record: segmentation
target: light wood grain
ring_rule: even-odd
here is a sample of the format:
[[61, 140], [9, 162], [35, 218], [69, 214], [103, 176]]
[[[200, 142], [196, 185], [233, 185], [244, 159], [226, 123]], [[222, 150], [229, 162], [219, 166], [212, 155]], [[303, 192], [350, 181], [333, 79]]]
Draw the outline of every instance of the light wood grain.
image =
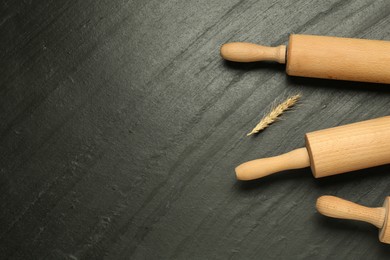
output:
[[292, 34], [289, 39], [287, 54], [286, 72], [290, 75], [295, 76], [358, 81], [380, 83], [390, 83], [390, 41], [386, 41], [333, 37], [306, 35], [298, 35]]
[[275, 61], [284, 64], [286, 61], [286, 46], [282, 45], [275, 47], [269, 47], [250, 43], [242, 42], [233, 42], [222, 45], [220, 52], [221, 56], [225, 59], [230, 61], [241, 62], [271, 61]]
[[385, 218], [385, 209], [381, 207], [377, 208], [373, 208], [365, 207], [360, 205], [337, 197], [331, 196], [321, 196], [317, 201], [316, 205], [317, 209], [320, 213], [329, 217], [345, 219], [356, 220], [367, 222], [372, 224], [379, 228], [382, 228]]
[[388, 41], [334, 37], [325, 36], [292, 34], [289, 38], [289, 43], [286, 53], [286, 46], [282, 45], [275, 47], [269, 47], [243, 42], [236, 42], [224, 44], [221, 48], [221, 56], [227, 60], [239, 62], [251, 62], [268, 60], [286, 64], [286, 71], [288, 75], [318, 78], [357, 81], [379, 83], [390, 83], [390, 42]]
[[306, 143], [306, 148], [301, 148], [278, 156], [249, 161], [240, 165], [236, 168], [236, 175], [238, 180], [250, 180], [263, 177], [284, 170], [302, 168], [311, 166], [312, 172], [315, 178], [323, 177], [373, 167], [390, 163], [390, 116], [379, 118], [312, 132], [305, 135]]
[[390, 197], [386, 197], [383, 207], [372, 208], [363, 206], [334, 196], [322, 196], [317, 199], [316, 206], [317, 210], [322, 214], [329, 217], [335, 218], [355, 220], [367, 222], [372, 224], [380, 229], [379, 234], [379, 240], [384, 243], [390, 243], [390, 230], [388, 227], [389, 210], [388, 203]]
[[327, 129], [316, 131], [306, 134], [306, 146], [309, 153], [313, 175], [318, 178], [343, 173], [390, 163], [390, 116], [379, 118]]
[[260, 159], [255, 160], [244, 163], [235, 168], [237, 180], [251, 180], [264, 177], [271, 174], [285, 170], [298, 169], [310, 166], [310, 160], [306, 148], [300, 148], [278, 156]]

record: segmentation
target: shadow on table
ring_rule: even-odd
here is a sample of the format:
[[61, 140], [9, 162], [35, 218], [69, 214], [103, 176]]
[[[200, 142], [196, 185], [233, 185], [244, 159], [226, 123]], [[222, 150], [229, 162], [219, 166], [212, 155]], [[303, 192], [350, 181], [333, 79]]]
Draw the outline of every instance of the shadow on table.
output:
[[[322, 178], [316, 179], [315, 184], [318, 188], [324, 188], [341, 186], [342, 187], [350, 183], [354, 182], [375, 181], [379, 183], [386, 180], [390, 179], [390, 165], [384, 165], [356, 171], [335, 175]], [[389, 195], [390, 197], [390, 190]]]
[[[355, 182], [373, 181], [379, 183], [390, 179], [390, 165], [384, 165], [361, 170], [315, 179], [313, 176], [310, 168], [291, 170], [276, 173], [259, 179], [248, 181], [236, 181], [235, 187], [239, 192], [243, 192], [268, 187], [272, 185], [277, 185], [284, 182], [295, 182], [300, 181], [307, 182], [307, 184], [316, 186], [319, 190], [331, 188], [343, 187], [349, 183]], [[390, 197], [390, 190], [389, 195]]]
[[352, 91], [365, 92], [369, 91], [370, 92], [379, 92], [390, 95], [390, 84], [374, 83], [358, 82], [338, 80], [325, 79], [290, 76], [287, 75], [286, 79], [289, 85], [296, 86], [301, 86], [306, 87], [334, 89]]
[[368, 91], [373, 92], [379, 92], [390, 95], [390, 84], [360, 82], [342, 80], [338, 80], [315, 78], [292, 76], [287, 75], [285, 72], [285, 64], [280, 64], [275, 62], [267, 61], [244, 63], [239, 62], [235, 62], [224, 60], [222, 65], [227, 69], [236, 70], [245, 72], [246, 71], [262, 70], [267, 71], [271, 70], [276, 72], [285, 74], [286, 76], [286, 80], [289, 85], [306, 87], [323, 88], [366, 92]]
[[269, 70], [278, 71], [282, 73], [285, 73], [285, 65], [274, 62], [262, 61], [264, 62], [251, 62], [249, 63], [235, 62], [224, 60], [223, 63], [224, 68], [229, 69], [241, 71], [245, 72], [246, 71], [260, 70], [269, 71]]
[[238, 191], [242, 192], [249, 191], [257, 189], [261, 189], [265, 187], [269, 187], [272, 185], [277, 185], [284, 182], [303, 180], [310, 181], [311, 178], [313, 178], [311, 172], [309, 168], [304, 169], [290, 170], [277, 173], [259, 179], [248, 181], [237, 181], [236, 186]]
[[390, 256], [390, 245], [379, 242], [379, 229], [372, 225], [367, 223], [356, 221], [347, 220], [331, 218], [319, 214], [315, 214], [317, 215], [312, 219], [318, 234], [328, 234], [332, 237], [351, 238], [358, 240], [364, 243], [377, 244], [377, 249], [376, 256], [380, 255], [381, 256]]

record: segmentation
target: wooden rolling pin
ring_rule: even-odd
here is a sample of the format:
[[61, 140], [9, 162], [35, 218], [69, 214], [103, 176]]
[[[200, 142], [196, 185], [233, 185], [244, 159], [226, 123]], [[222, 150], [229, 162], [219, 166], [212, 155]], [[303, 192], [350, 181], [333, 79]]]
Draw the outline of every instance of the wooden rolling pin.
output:
[[390, 116], [374, 119], [332, 128], [312, 132], [305, 135], [306, 147], [297, 149], [282, 155], [250, 161], [240, 165], [235, 168], [237, 179], [242, 180], [250, 180], [263, 177], [279, 171], [302, 168], [310, 166], [314, 177], [318, 178], [381, 165], [390, 164]]
[[224, 44], [221, 48], [221, 55], [224, 59], [237, 62], [274, 61], [284, 64], [286, 63], [286, 71], [288, 75], [319, 78], [344, 80], [383, 83], [390, 84], [390, 41], [384, 41], [320, 36], [292, 34], [289, 38], [289, 42], [288, 47], [282, 45], [275, 47], [268, 47], [250, 43], [236, 42]]
[[359, 205], [349, 201], [337, 197], [331, 196], [322, 196], [318, 198], [316, 205], [317, 210], [322, 214], [326, 216], [334, 218], [347, 219], [362, 221], [370, 223], [379, 228], [379, 240], [384, 243], [390, 244], [390, 235], [389, 208], [389, 201], [390, 197], [386, 197], [385, 201], [382, 207], [372, 208], [367, 207]]

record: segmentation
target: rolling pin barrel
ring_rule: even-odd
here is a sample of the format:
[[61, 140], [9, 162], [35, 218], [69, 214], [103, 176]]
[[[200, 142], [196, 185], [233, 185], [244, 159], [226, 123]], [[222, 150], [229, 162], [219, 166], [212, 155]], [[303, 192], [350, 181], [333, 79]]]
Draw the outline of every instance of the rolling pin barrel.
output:
[[390, 83], [390, 41], [358, 39], [307, 35], [295, 35], [290, 35], [287, 53], [287, 63], [286, 70], [287, 74], [294, 76], [298, 76], [333, 79], [380, 83]]
[[342, 173], [362, 169], [373, 167], [390, 163], [390, 116], [384, 117], [326, 129], [313, 132], [306, 134], [306, 146], [309, 154], [311, 167], [314, 177], [318, 178]]

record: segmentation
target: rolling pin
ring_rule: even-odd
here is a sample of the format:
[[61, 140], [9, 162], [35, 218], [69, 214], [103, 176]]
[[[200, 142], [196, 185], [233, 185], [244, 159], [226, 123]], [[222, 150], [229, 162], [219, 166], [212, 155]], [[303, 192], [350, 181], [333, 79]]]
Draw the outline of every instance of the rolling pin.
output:
[[288, 47], [282, 45], [275, 47], [268, 47], [250, 43], [238, 42], [229, 43], [222, 45], [220, 52], [222, 57], [227, 60], [238, 62], [275, 61], [286, 65], [286, 71], [288, 75], [295, 76], [309, 77], [331, 79], [356, 81], [380, 83], [390, 83], [390, 41], [360, 39], [294, 34], [290, 34]]
[[384, 243], [390, 244], [390, 235], [389, 208], [389, 201], [390, 197], [386, 197], [385, 201], [382, 207], [372, 208], [366, 207], [337, 197], [331, 196], [322, 196], [317, 199], [316, 207], [319, 212], [324, 215], [330, 217], [334, 218], [355, 220], [362, 221], [370, 223], [379, 228], [379, 240]]
[[390, 164], [390, 116], [378, 118], [312, 132], [305, 135], [306, 147], [297, 149], [281, 155], [273, 157], [259, 159], [247, 162], [240, 165], [235, 169], [237, 179], [242, 180], [250, 180], [260, 178], [278, 172], [291, 169], [310, 167], [315, 178], [319, 178], [342, 173], [386, 164]]

